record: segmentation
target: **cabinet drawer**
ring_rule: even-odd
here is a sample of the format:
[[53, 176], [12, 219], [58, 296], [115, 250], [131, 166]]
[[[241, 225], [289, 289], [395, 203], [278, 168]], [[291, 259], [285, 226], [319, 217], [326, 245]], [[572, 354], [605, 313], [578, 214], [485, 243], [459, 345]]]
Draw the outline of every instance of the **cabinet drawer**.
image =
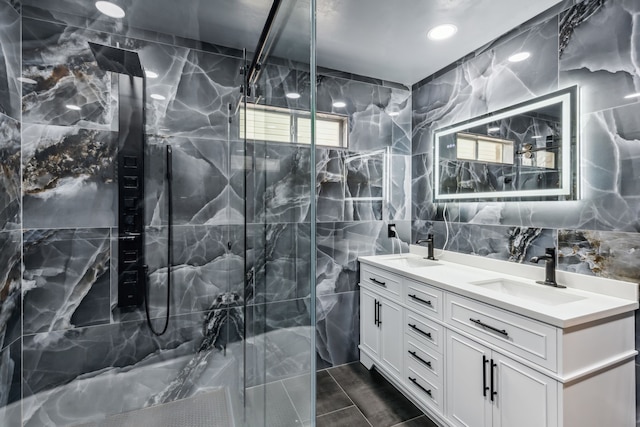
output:
[[446, 298], [446, 321], [451, 325], [474, 335], [492, 344], [509, 351], [548, 369], [556, 372], [556, 351], [557, 347], [556, 334], [556, 328], [513, 313], [456, 295], [448, 294]]
[[365, 283], [370, 285], [389, 297], [399, 301], [401, 300], [401, 285], [402, 281], [401, 277], [389, 272], [365, 264], [361, 264], [360, 277], [360, 282], [361, 284]]
[[405, 382], [407, 386], [420, 401], [437, 410], [437, 412], [442, 413], [443, 407], [443, 402], [442, 383], [439, 383], [433, 380], [427, 372], [414, 360], [407, 360]]
[[443, 331], [442, 326], [436, 323], [432, 320], [408, 310], [405, 310], [405, 324], [404, 329], [406, 335], [429, 348], [431, 348], [440, 353], [443, 351], [442, 347]]
[[420, 283], [409, 280], [405, 280], [406, 286], [406, 305], [423, 314], [431, 316], [439, 320], [443, 319], [442, 310], [442, 305], [443, 293], [442, 291]]
[[405, 335], [405, 366], [408, 366], [410, 361], [413, 361], [424, 368], [424, 372], [434, 381], [438, 384], [443, 384], [443, 371], [442, 358], [441, 354], [419, 343], [409, 335]]

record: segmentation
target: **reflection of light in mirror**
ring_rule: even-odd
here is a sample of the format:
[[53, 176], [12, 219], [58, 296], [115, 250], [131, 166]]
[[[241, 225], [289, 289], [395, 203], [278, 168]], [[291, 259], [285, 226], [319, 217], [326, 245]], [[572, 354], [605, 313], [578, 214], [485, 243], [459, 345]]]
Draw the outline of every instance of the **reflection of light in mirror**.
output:
[[34, 80], [29, 78], [22, 77], [18, 77], [17, 80], [21, 82], [26, 84], [30, 84], [34, 85], [37, 84], [37, 81]]
[[540, 135], [535, 135], [531, 137], [533, 138], [531, 139], [540, 139], [544, 137]]
[[489, 133], [490, 132], [496, 132], [500, 131], [500, 127], [491, 127], [487, 129]]
[[302, 96], [299, 93], [295, 92], [290, 92], [285, 94], [285, 96], [289, 99], [298, 99]]
[[387, 114], [391, 117], [395, 117], [400, 115], [400, 112], [396, 111], [392, 111], [394, 112], [390, 112]]
[[508, 60], [511, 62], [520, 62], [526, 60], [532, 55], [528, 52], [519, 52], [509, 57]]
[[627, 95], [623, 98], [628, 99], [639, 97], [640, 97], [640, 91], [639, 93], [635, 93]]
[[158, 77], [159, 75], [156, 73], [152, 71], [146, 70], [145, 73], [146, 77], [149, 78], [154, 79]]
[[158, 100], [165, 100], [166, 98], [165, 96], [158, 94], [152, 94], [149, 96], [153, 99]]
[[76, 111], [80, 111], [81, 109], [82, 108], [76, 105], [71, 104], [67, 104], [65, 107], [70, 110]]
[[332, 104], [334, 108], [342, 108], [346, 107], [346, 103], [342, 101], [337, 101]]
[[119, 6], [111, 2], [107, 1], [97, 1], [95, 4], [96, 8], [102, 13], [110, 17], [119, 19], [124, 17], [125, 13], [123, 9]]

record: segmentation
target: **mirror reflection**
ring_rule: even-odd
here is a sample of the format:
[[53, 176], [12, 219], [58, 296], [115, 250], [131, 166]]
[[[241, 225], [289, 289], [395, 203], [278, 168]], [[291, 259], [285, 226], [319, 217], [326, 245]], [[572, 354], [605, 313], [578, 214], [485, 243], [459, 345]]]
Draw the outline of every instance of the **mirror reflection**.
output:
[[576, 86], [499, 111], [435, 131], [434, 195], [436, 200], [474, 199], [479, 200], [510, 199], [519, 200], [565, 200], [577, 198], [577, 150], [575, 108]]

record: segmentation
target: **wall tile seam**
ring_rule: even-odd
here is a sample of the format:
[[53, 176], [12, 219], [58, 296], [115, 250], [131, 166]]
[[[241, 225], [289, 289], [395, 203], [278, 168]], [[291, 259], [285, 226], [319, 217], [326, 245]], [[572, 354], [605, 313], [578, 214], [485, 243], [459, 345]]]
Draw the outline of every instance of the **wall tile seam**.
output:
[[[62, 334], [70, 332], [75, 332], [98, 328], [105, 328], [140, 325], [147, 329], [147, 322], [145, 318], [136, 319], [121, 321], [116, 321], [112, 320], [108, 323], [95, 324], [62, 329], [57, 329], [49, 331], [32, 332], [24, 333], [17, 339], [26, 338], [31, 338], [48, 334]], [[171, 315], [169, 319], [172, 320], [195, 318], [197, 314], [206, 314], [210, 311], [200, 311], [202, 312], [184, 313]], [[183, 329], [182, 327], [172, 328], [170, 321], [168, 333], [179, 331]], [[152, 317], [151, 320], [164, 320], [164, 316], [160, 316], [158, 317]], [[228, 310], [226, 307], [221, 309], [216, 309], [216, 311], [223, 310]]]

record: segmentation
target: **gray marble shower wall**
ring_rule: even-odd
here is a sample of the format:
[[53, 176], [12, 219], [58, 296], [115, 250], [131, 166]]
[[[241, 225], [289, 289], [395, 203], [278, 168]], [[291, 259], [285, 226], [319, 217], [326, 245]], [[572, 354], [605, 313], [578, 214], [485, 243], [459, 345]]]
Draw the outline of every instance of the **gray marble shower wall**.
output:
[[[359, 301], [356, 288], [357, 256], [406, 250], [411, 228], [410, 206], [411, 90], [400, 85], [323, 69], [318, 80], [318, 110], [349, 116], [349, 148], [318, 147], [315, 189], [310, 183], [310, 150], [307, 146], [250, 141], [247, 147], [249, 157], [278, 159], [278, 168], [256, 169], [247, 175], [246, 201], [237, 117], [228, 112], [240, 99], [240, 51], [45, 10], [35, 0], [17, 3], [0, 0], [0, 120], [2, 168], [0, 172], [1, 277], [0, 308], [0, 425], [13, 426], [73, 425], [213, 390], [224, 384], [241, 388], [245, 360], [248, 386], [309, 372], [310, 351], [310, 200], [314, 193], [318, 200], [317, 360], [320, 367], [342, 364], [357, 359]], [[149, 333], [142, 310], [124, 310], [117, 308], [117, 173], [118, 107], [116, 78], [98, 68], [87, 46], [89, 41], [138, 50], [144, 66], [160, 75], [147, 81], [147, 94], [162, 94], [164, 100], [146, 99], [147, 168], [146, 187], [146, 243], [151, 293], [149, 304], [157, 329], [163, 325], [167, 279], [167, 191], [164, 179], [164, 146], [170, 143], [174, 149], [174, 262], [169, 333], [159, 338]], [[304, 66], [275, 59], [265, 66], [260, 89], [265, 104], [308, 110], [309, 74]], [[395, 223], [406, 243], [393, 242], [386, 237], [388, 223]], [[376, 194], [388, 187], [384, 200], [357, 200], [359, 196]], [[284, 97], [292, 87], [304, 95], [297, 101]], [[204, 373], [191, 368], [204, 358], [208, 361]], [[242, 335], [245, 322], [247, 351], [243, 352]], [[18, 84], [20, 74], [36, 82]], [[345, 101], [346, 108], [334, 109], [335, 100]], [[81, 110], [66, 109], [67, 104], [77, 105]], [[240, 306], [247, 303], [246, 318]], [[245, 253], [250, 271], [245, 271]]]
[[[530, 257], [541, 254], [546, 246], [557, 246], [559, 269], [640, 283], [640, 100], [626, 95], [640, 92], [640, 71], [637, 65], [639, 29], [637, 24], [640, 2], [633, 0], [586, 0], [564, 2], [443, 70], [413, 85], [412, 187], [412, 239], [423, 238], [430, 232], [435, 232], [437, 246], [442, 249], [448, 234], [447, 249], [463, 253], [516, 262], [527, 262]], [[578, 85], [580, 90], [582, 169], [582, 200], [570, 202], [509, 202], [436, 204], [432, 202], [433, 182], [432, 147], [433, 133], [436, 129], [573, 85]], [[521, 51], [531, 52], [531, 59], [511, 64], [508, 56]]]

